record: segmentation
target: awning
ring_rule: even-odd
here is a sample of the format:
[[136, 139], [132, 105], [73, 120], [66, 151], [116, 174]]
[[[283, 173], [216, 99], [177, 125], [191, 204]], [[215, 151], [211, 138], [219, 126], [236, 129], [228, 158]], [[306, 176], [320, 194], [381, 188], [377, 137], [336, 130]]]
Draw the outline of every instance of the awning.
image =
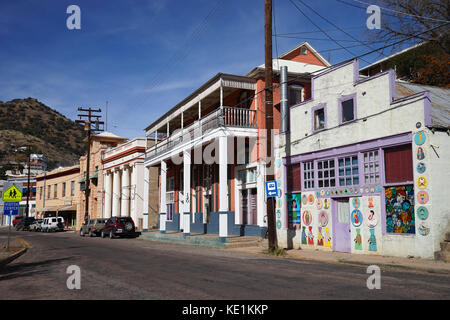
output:
[[58, 209], [58, 212], [65, 211], [76, 211], [76, 205], [70, 205], [68, 206], [63, 206]]
[[78, 181], [78, 183], [82, 183], [86, 181], [86, 178], [84, 177]]
[[37, 209], [37, 211], [42, 212], [47, 212], [54, 211], [56, 212], [59, 207], [58, 206], [54, 206], [52, 207], [46, 207], [40, 210]]
[[90, 175], [90, 179], [98, 179], [98, 171], [96, 171], [91, 177]]

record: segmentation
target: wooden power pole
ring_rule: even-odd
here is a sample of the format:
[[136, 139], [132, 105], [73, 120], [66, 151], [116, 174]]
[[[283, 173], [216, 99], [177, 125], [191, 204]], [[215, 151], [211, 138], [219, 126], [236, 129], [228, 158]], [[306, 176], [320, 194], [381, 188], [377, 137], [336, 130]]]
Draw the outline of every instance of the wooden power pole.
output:
[[[265, 97], [266, 131], [266, 146], [267, 150], [266, 169], [266, 181], [273, 181], [274, 177], [271, 166], [273, 165], [273, 150], [272, 141], [273, 119], [273, 80], [272, 57], [272, 0], [265, 0], [265, 88]], [[266, 207], [268, 228], [268, 240], [269, 250], [272, 251], [277, 248], [277, 237], [275, 223], [275, 218], [274, 197], [267, 197]]]
[[89, 107], [88, 109], [78, 108], [78, 111], [87, 112], [87, 114], [80, 114], [78, 115], [80, 119], [75, 121], [77, 123], [84, 124], [84, 130], [87, 131], [87, 142], [88, 146], [87, 151], [86, 165], [85, 182], [85, 213], [84, 220], [86, 221], [89, 216], [89, 207], [90, 185], [89, 171], [90, 167], [90, 156], [91, 134], [92, 132], [96, 133], [104, 130], [100, 128], [100, 124], [104, 126], [104, 122], [99, 121], [100, 116], [92, 113], [100, 113], [102, 109], [92, 109]]

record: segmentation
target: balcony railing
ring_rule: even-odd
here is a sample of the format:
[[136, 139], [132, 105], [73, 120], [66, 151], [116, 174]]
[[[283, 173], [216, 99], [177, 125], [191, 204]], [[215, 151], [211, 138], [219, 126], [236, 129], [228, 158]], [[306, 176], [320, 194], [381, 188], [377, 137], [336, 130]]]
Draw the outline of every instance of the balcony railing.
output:
[[223, 107], [215, 110], [199, 120], [173, 134], [167, 139], [161, 141], [150, 148], [146, 155], [147, 157], [152, 158], [157, 156], [171, 149], [176, 145], [180, 145], [187, 136], [191, 139], [200, 137], [209, 131], [221, 127], [252, 128], [257, 128], [256, 111], [243, 108]]

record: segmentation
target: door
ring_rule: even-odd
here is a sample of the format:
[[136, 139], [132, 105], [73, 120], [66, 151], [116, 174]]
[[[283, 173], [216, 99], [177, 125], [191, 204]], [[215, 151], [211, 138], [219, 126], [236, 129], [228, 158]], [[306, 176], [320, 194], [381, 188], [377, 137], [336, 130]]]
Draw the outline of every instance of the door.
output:
[[246, 189], [242, 189], [244, 190], [241, 190], [241, 207], [242, 223], [243, 225], [247, 225], [248, 223], [248, 192]]
[[334, 251], [345, 252], [351, 252], [351, 244], [350, 221], [350, 207], [349, 198], [343, 198], [339, 199], [333, 199], [333, 239], [334, 237], [333, 245]]
[[257, 224], [257, 189], [255, 188], [253, 188], [249, 190], [248, 203], [249, 201], [249, 217], [248, 224], [255, 225]]

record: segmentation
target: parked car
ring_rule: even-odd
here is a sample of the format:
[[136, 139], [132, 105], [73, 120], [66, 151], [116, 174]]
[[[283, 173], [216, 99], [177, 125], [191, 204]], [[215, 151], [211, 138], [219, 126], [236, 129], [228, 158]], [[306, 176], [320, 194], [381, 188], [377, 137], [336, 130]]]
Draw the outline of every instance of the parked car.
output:
[[47, 217], [49, 218], [44, 218], [44, 219], [41, 226], [41, 231], [43, 232], [62, 231], [64, 230], [64, 221], [63, 217]]
[[16, 216], [14, 220], [12, 222], [13, 226], [15, 227], [17, 223], [21, 221], [24, 217], [25, 216]]
[[115, 237], [122, 237], [126, 236], [131, 237], [135, 237], [139, 235], [136, 233], [135, 226], [134, 222], [131, 217], [112, 217], [107, 220], [104, 227], [101, 231], [101, 237], [103, 238], [107, 236], [111, 239]]
[[29, 231], [35, 231], [33, 232], [41, 231], [41, 225], [43, 221], [43, 219], [38, 219], [34, 221], [29, 227]]
[[22, 219], [20, 219], [20, 221], [16, 223], [15, 227], [16, 231], [22, 230], [23, 231], [29, 230], [30, 225], [35, 221], [34, 217], [26, 217]]
[[101, 231], [104, 227], [106, 222], [109, 219], [103, 218], [98, 218], [94, 219], [90, 219], [81, 226], [80, 232], [80, 236], [85, 236], [86, 234], [90, 237], [95, 236], [99, 236], [101, 232]]

